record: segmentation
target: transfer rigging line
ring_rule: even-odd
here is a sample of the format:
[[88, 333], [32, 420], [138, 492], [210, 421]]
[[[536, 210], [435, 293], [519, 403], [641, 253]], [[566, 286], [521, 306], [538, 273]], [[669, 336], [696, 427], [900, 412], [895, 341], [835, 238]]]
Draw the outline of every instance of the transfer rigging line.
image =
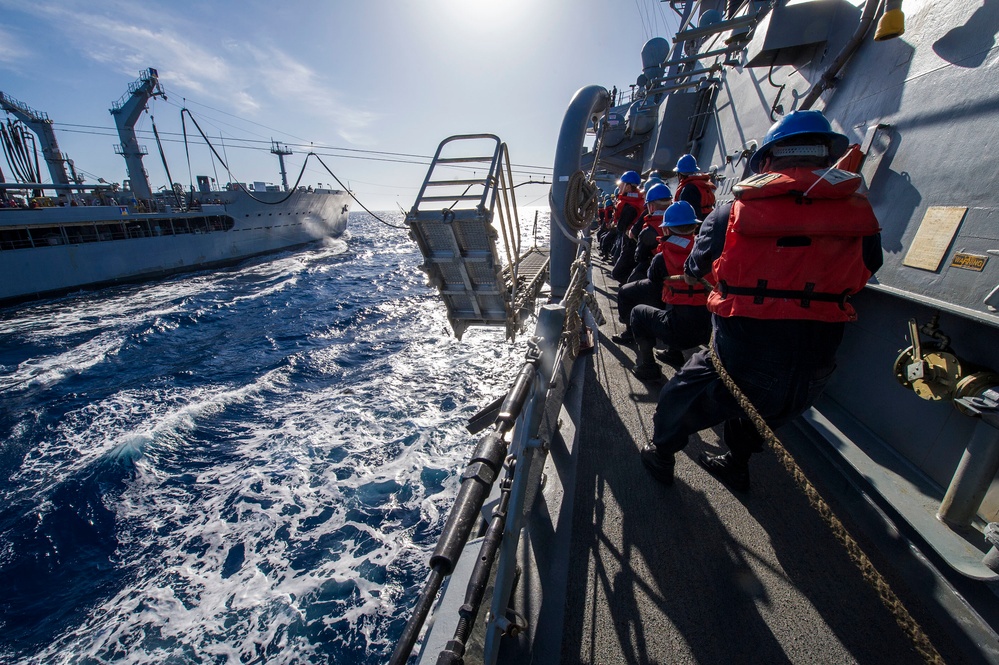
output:
[[891, 613], [897, 624], [912, 642], [915, 649], [928, 665], [943, 665], [944, 661], [916, 620], [912, 617], [887, 582], [816, 489], [802, 471], [796, 462], [723, 366], [715, 345], [715, 335], [713, 330], [708, 347], [711, 362], [722, 381], [749, 418], [759, 433], [806, 496], [811, 506], [816, 510], [832, 531], [833, 535], [846, 550], [850, 559], [859, 569], [863, 577], [874, 589], [881, 601]]

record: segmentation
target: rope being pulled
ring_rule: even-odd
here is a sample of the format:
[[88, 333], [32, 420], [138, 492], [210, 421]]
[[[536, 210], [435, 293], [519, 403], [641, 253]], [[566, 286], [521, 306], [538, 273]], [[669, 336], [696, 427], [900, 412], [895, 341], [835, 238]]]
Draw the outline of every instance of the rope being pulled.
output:
[[745, 412], [767, 444], [806, 496], [811, 506], [815, 509], [830, 528], [834, 536], [845, 548], [851, 560], [859, 569], [863, 577], [875, 590], [882, 602], [892, 614], [897, 624], [912, 642], [914, 647], [927, 664], [943, 665], [944, 661], [916, 620], [912, 617], [884, 578], [806, 476], [755, 408], [725, 369], [716, 351], [714, 331], [709, 343], [709, 354], [713, 366], [727, 388]]

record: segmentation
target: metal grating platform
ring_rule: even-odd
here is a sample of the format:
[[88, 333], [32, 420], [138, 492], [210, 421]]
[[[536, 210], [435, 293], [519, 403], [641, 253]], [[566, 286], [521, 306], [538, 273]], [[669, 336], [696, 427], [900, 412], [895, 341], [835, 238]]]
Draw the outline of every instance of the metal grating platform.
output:
[[[533, 308], [535, 300], [547, 277], [548, 250], [535, 247], [520, 256], [520, 236], [506, 145], [493, 135], [464, 135], [446, 138], [439, 147], [417, 199], [407, 218], [411, 236], [418, 245], [424, 258], [423, 269], [430, 285], [438, 289], [447, 309], [449, 321], [456, 336], [460, 338], [469, 325], [506, 326], [507, 336], [512, 338]], [[477, 163], [489, 164], [488, 174], [468, 179], [468, 170], [459, 171], [461, 177], [449, 178], [436, 173], [439, 167], [450, 169]], [[475, 145], [474, 156], [442, 156], [445, 148], [464, 148]], [[500, 234], [494, 225], [494, 214], [498, 216], [507, 265], [500, 258]], [[420, 209], [426, 203], [437, 206], [446, 201], [452, 205], [442, 209]], [[481, 149], [483, 142], [491, 149]]]

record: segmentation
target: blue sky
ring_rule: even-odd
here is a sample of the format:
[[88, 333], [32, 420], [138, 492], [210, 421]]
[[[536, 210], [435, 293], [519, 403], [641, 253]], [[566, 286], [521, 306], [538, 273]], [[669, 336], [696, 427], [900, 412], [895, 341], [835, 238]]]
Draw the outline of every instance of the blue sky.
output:
[[[551, 168], [558, 131], [569, 100], [578, 88], [592, 84], [627, 88], [641, 72], [640, 48], [652, 36], [671, 37], [677, 18], [667, 4], [652, 0], [463, 0], [200, 1], [189, 0], [92, 2], [0, 0], [0, 90], [52, 118], [61, 148], [92, 183], [99, 177], [119, 182], [126, 177], [123, 160], [112, 151], [117, 139], [108, 109], [147, 66], [157, 69], [168, 99], [156, 99], [138, 125], [140, 140], [150, 151], [144, 162], [154, 189], [168, 182], [150, 131], [153, 121], [160, 133], [174, 182], [190, 183], [179, 110], [185, 105], [205, 131], [224, 145], [234, 180], [280, 182], [277, 158], [268, 153], [271, 139], [287, 143], [295, 153], [287, 158], [289, 178], [297, 176], [310, 146], [367, 207], [377, 210], [409, 209], [426, 174], [427, 159], [446, 136], [464, 133], [494, 133], [508, 144], [513, 164], [538, 168], [517, 168], [517, 183]], [[229, 180], [200, 139], [191, 139], [191, 173]], [[542, 205], [548, 188], [530, 185], [517, 190], [521, 205]], [[302, 184], [335, 183], [318, 162], [310, 160]]]

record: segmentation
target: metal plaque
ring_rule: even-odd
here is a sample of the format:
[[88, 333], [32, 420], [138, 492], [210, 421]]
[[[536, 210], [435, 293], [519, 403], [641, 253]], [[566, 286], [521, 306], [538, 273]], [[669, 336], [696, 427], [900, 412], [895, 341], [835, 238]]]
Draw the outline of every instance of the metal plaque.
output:
[[950, 267], [958, 268], [980, 272], [982, 272], [988, 260], [988, 256], [957, 252], [953, 258]]
[[927, 209], [909, 249], [903, 261], [904, 265], [934, 272], [938, 270], [954, 238], [962, 220], [967, 211], [967, 207], [949, 206], [932, 206]]

